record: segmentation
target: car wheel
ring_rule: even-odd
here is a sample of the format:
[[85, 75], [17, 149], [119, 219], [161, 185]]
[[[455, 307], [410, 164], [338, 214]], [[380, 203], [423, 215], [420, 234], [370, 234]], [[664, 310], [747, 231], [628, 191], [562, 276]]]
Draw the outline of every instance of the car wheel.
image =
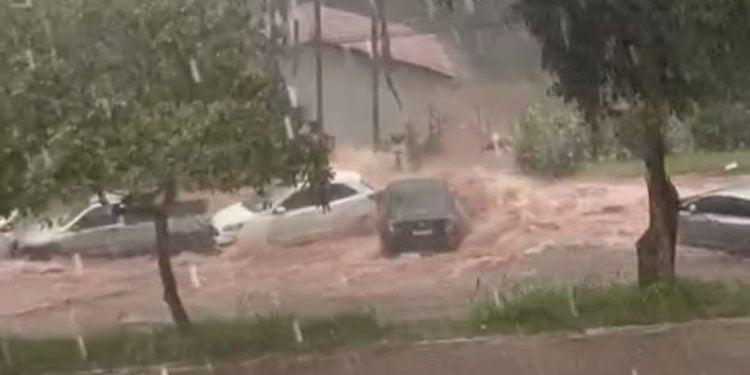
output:
[[392, 243], [386, 239], [381, 238], [380, 241], [380, 247], [381, 253], [384, 257], [388, 258], [392, 258], [397, 256], [399, 251], [395, 248], [395, 244]]
[[352, 235], [357, 236], [367, 236], [373, 232], [374, 224], [374, 220], [369, 216], [363, 216], [354, 221], [351, 225], [349, 230]]
[[14, 244], [9, 242], [10, 243], [4, 244], [5, 243], [0, 243], [0, 260], [9, 259], [13, 258], [14, 256]]

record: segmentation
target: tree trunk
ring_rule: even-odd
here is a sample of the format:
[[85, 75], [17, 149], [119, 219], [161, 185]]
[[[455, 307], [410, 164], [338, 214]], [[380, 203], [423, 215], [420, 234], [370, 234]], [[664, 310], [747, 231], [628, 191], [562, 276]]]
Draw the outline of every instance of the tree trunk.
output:
[[371, 19], [371, 43], [372, 63], [371, 69], [372, 83], [371, 89], [372, 95], [371, 99], [372, 119], [372, 133], [373, 151], [378, 153], [381, 144], [380, 137], [380, 107], [379, 94], [380, 90], [379, 86], [380, 80], [380, 64], [379, 57], [380, 51], [379, 46], [378, 25], [377, 12], [373, 12]]
[[603, 150], [603, 137], [600, 124], [600, 120], [598, 116], [594, 115], [587, 120], [589, 128], [589, 135], [590, 155], [592, 159], [597, 161], [601, 158]]
[[156, 209], [154, 213], [154, 222], [156, 234], [156, 244], [159, 270], [163, 288], [163, 297], [170, 310], [174, 322], [180, 332], [184, 334], [188, 334], [192, 332], [192, 325], [178, 293], [178, 289], [171, 263], [171, 254], [169, 240], [168, 215], [163, 209]]
[[637, 242], [638, 268], [639, 283], [643, 286], [648, 285], [661, 281], [669, 281], [673, 279], [675, 274], [675, 255], [678, 224], [678, 192], [666, 173], [665, 164], [665, 145], [662, 127], [666, 122], [668, 113], [665, 109], [661, 108], [649, 112], [644, 123], [644, 147], [643, 154], [646, 170], [646, 179], [649, 201], [649, 226]]

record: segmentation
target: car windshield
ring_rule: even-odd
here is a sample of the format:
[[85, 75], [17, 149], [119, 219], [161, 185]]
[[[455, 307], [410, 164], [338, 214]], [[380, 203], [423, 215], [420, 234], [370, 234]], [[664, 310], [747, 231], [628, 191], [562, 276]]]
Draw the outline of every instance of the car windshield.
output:
[[265, 211], [271, 208], [271, 206], [285, 195], [290, 190], [287, 188], [277, 188], [264, 194], [254, 193], [241, 202], [244, 207], [252, 212], [256, 213]]
[[450, 201], [446, 187], [441, 183], [436, 181], [422, 180], [400, 182], [392, 186], [389, 192], [390, 197], [389, 201], [391, 211], [398, 217], [406, 218], [414, 216], [443, 216], [450, 213]]
[[56, 226], [65, 226], [71, 223], [71, 221], [77, 218], [83, 211], [89, 207], [89, 203], [80, 203], [75, 205], [69, 206], [64, 209], [61, 214], [54, 216], [53, 222], [54, 222]]

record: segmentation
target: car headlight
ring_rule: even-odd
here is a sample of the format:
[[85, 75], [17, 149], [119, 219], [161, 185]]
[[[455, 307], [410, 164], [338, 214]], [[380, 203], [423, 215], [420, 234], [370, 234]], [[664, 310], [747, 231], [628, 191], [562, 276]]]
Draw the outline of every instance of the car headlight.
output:
[[395, 233], [396, 229], [395, 224], [392, 222], [388, 222], [388, 229], [390, 233]]
[[225, 232], [236, 232], [242, 229], [244, 225], [244, 223], [237, 223], [239, 224], [234, 224], [223, 227], [222, 231]]

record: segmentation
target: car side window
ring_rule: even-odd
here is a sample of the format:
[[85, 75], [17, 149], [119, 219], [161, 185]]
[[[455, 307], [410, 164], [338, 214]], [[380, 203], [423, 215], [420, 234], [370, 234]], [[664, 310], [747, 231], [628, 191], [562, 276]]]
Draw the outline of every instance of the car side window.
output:
[[737, 199], [737, 205], [738, 215], [736, 216], [740, 216], [746, 218], [750, 218], [750, 201], [742, 199]]
[[77, 231], [89, 229], [116, 224], [118, 221], [118, 217], [112, 214], [112, 209], [108, 206], [100, 206], [91, 210], [83, 216], [74, 224], [73, 229]]
[[726, 208], [724, 211], [724, 215], [740, 217], [750, 218], [750, 203], [746, 200], [735, 198], [729, 198]]
[[291, 211], [301, 209], [307, 207], [316, 205], [318, 203], [318, 199], [314, 193], [313, 189], [307, 188], [298, 191], [293, 194], [284, 201], [282, 205], [286, 211]]
[[351, 187], [345, 184], [336, 183], [328, 185], [327, 190], [327, 197], [329, 202], [333, 202], [347, 198], [356, 195], [357, 191]]
[[135, 213], [125, 210], [123, 214], [124, 225], [133, 225], [146, 222], [151, 222], [152, 218], [146, 215]]
[[744, 200], [728, 197], [708, 197], [701, 199], [695, 203], [695, 211], [699, 213], [713, 214], [740, 217], [746, 217], [750, 218], [750, 202]]

